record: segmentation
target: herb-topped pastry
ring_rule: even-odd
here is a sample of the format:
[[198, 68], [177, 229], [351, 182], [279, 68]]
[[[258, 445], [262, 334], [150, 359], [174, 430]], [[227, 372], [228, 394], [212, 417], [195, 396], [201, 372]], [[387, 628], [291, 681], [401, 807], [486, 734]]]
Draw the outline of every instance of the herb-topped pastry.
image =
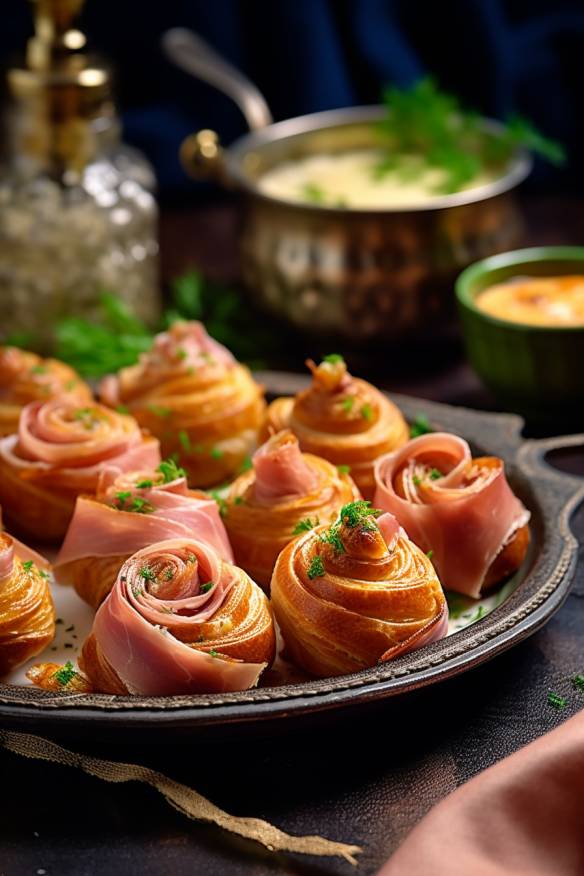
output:
[[216, 502], [204, 494], [188, 489], [184, 470], [178, 468], [173, 460], [166, 460], [155, 469], [116, 475], [114, 470], [106, 470], [102, 476], [95, 497], [79, 496], [74, 514], [54, 567], [55, 577], [61, 584], [72, 584], [83, 599], [96, 609], [111, 590], [121, 566], [133, 553], [157, 542], [176, 537], [194, 537], [212, 546], [223, 560], [232, 561], [233, 555]]
[[[122, 565], [111, 593], [98, 609], [91, 634], [84, 644], [79, 664], [94, 691], [115, 694], [168, 695], [238, 691], [254, 687], [264, 669], [273, 661], [275, 654], [275, 636], [273, 622], [266, 595], [242, 570], [221, 560], [212, 548], [194, 539], [174, 539], [164, 541], [136, 553]], [[40, 666], [34, 679], [42, 687], [45, 674]]]
[[411, 537], [423, 550], [432, 552], [432, 559], [444, 588], [477, 598], [485, 591], [506, 579], [519, 568], [526, 555], [529, 539], [528, 523], [530, 514], [512, 491], [506, 479], [503, 461], [495, 457], [472, 458], [468, 444], [461, 437], [445, 433], [431, 433], [414, 439], [398, 451], [377, 461], [375, 473], [376, 481], [375, 503], [395, 516]]
[[254, 454], [251, 469], [238, 477], [233, 483], [222, 506], [226, 528], [233, 547], [236, 562], [261, 586], [268, 588], [276, 559], [281, 550], [298, 535], [322, 524], [331, 523], [336, 517], [340, 507], [358, 497], [358, 491], [348, 474], [321, 458], [300, 451], [297, 439], [288, 429], [273, 436]]
[[326, 357], [318, 366], [311, 361], [307, 362], [313, 377], [311, 386], [294, 397], [281, 397], [269, 404], [264, 431], [265, 438], [273, 431], [289, 428], [297, 437], [302, 451], [317, 455], [349, 471], [358, 488], [367, 499], [372, 497], [374, 487], [373, 465], [376, 458], [404, 444], [408, 439], [408, 427], [398, 408], [383, 394], [368, 382], [351, 376], [342, 357], [334, 354]]
[[8, 534], [0, 531], [0, 676], [4, 675], [40, 652], [52, 641], [55, 633], [55, 612], [48, 582], [48, 565], [45, 560], [13, 540]]
[[177, 322], [167, 331], [156, 336], [151, 350], [141, 356], [138, 364], [123, 369], [116, 375], [110, 375], [101, 382], [100, 393], [103, 401], [114, 408], [121, 406], [137, 418], [139, 423], [159, 438], [164, 456], [175, 455], [185, 469], [191, 486], [204, 487], [220, 483], [238, 472], [257, 443], [257, 434], [264, 412], [263, 388], [255, 383], [248, 369], [237, 362], [228, 350], [208, 336], [202, 324], [197, 322]]
[[20, 414], [23, 407], [32, 401], [45, 401], [57, 397], [74, 399], [79, 406], [90, 403], [93, 396], [89, 387], [74, 370], [64, 363], [54, 359], [43, 359], [36, 354], [13, 347], [0, 347], [0, 436], [13, 434], [17, 431]]
[[159, 443], [156, 439], [144, 435], [135, 420], [96, 403], [81, 408], [72, 401], [55, 399], [45, 403], [34, 402], [26, 406], [21, 414], [17, 433], [0, 439], [0, 500], [12, 529], [43, 541], [58, 541], [66, 534], [78, 494], [95, 492], [101, 473], [109, 467], [119, 472], [155, 467], [160, 463]]
[[289, 544], [278, 557], [271, 582], [272, 605], [285, 642], [287, 653], [295, 663], [313, 675], [325, 677], [354, 672], [391, 659], [444, 636], [447, 630], [448, 613], [445, 598], [432, 564], [428, 557], [410, 541], [393, 516], [372, 509], [367, 501], [357, 501], [343, 507], [337, 521], [330, 527], [317, 527]]

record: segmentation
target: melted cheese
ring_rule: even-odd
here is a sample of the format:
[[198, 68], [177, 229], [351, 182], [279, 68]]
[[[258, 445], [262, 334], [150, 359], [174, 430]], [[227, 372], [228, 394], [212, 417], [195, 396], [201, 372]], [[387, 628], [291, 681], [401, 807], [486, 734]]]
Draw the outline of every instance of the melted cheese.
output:
[[[325, 206], [368, 209], [410, 208], [421, 207], [442, 196], [446, 178], [443, 169], [430, 168], [417, 156], [401, 156], [398, 168], [389, 171], [380, 177], [376, 170], [384, 158], [382, 150], [370, 149], [334, 154], [320, 154], [280, 164], [264, 174], [259, 181], [260, 192], [286, 201], [317, 204]], [[462, 191], [492, 182], [494, 174], [480, 173]]]

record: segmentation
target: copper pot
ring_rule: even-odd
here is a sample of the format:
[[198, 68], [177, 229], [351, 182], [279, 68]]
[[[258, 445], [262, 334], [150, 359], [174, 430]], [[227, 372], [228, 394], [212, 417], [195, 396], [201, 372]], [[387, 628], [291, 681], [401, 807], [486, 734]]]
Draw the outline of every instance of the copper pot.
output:
[[[164, 47], [173, 60], [186, 70], [220, 88], [238, 103], [253, 130], [223, 150], [215, 133], [206, 129], [188, 137], [181, 146], [181, 159], [188, 173], [239, 189], [245, 196], [245, 210], [241, 238], [242, 276], [256, 302], [304, 331], [335, 336], [362, 344], [381, 339], [402, 337], [433, 328], [453, 311], [453, 281], [461, 270], [476, 260], [521, 245], [524, 228], [513, 190], [531, 171], [531, 158], [519, 149], [502, 175], [488, 184], [464, 192], [437, 197], [425, 208], [371, 210], [291, 203], [262, 193], [257, 184], [263, 173], [277, 164], [316, 153], [329, 153], [378, 146], [374, 123], [382, 119], [387, 109], [381, 106], [357, 107], [321, 112], [273, 124], [267, 104], [256, 88], [190, 31], [175, 29], [164, 34]], [[485, 120], [487, 129], [498, 130], [497, 122]]]

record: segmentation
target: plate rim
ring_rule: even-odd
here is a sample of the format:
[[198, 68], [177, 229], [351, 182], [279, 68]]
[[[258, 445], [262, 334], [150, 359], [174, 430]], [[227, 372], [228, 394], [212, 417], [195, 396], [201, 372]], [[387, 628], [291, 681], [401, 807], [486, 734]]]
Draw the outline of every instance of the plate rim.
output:
[[[512, 596], [484, 618], [444, 639], [388, 663], [345, 676], [227, 694], [162, 697], [118, 697], [102, 694], [56, 694], [28, 686], [0, 683], [0, 718], [10, 721], [74, 725], [146, 727], [150, 725], [194, 728], [218, 724], [239, 724], [339, 708], [407, 693], [472, 669], [519, 643], [542, 627], [559, 608], [568, 594], [577, 559], [578, 544], [570, 528], [570, 518], [584, 498], [584, 480], [550, 467], [544, 460], [548, 451], [584, 444], [584, 435], [561, 436], [542, 440], [521, 440], [523, 420], [516, 415], [473, 410], [395, 393], [388, 394], [410, 422], [419, 412], [427, 415], [433, 426], [444, 427], [504, 458], [509, 476], [529, 487], [541, 513], [540, 553]], [[265, 372], [256, 375], [271, 394], [290, 394], [307, 385], [308, 379], [296, 374]], [[525, 601], [520, 594], [538, 578], [543, 579]]]

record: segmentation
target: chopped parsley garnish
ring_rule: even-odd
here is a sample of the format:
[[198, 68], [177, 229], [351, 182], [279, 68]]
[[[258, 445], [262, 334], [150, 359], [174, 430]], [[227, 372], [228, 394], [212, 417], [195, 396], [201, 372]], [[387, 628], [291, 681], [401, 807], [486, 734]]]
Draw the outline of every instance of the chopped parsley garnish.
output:
[[340, 474], [349, 474], [351, 470], [350, 466], [345, 464], [337, 465], [337, 469]]
[[362, 525], [370, 529], [374, 528], [371, 518], [375, 518], [379, 516], [383, 513], [380, 509], [375, 509], [371, 507], [371, 502], [364, 500], [357, 500], [342, 507], [339, 516], [341, 521], [351, 528]]
[[187, 351], [181, 348], [176, 351], [176, 355], [178, 359], [182, 360], [186, 359], [188, 355]]
[[334, 353], [323, 356], [322, 361], [329, 364], [335, 364], [344, 363], [344, 359], [342, 355]]
[[484, 614], [484, 607], [483, 605], [479, 605], [475, 614], [472, 616], [471, 621], [472, 622], [476, 621], [482, 618]]
[[33, 374], [43, 374], [47, 373], [48, 369], [46, 365], [38, 364], [31, 367], [30, 372]]
[[155, 510], [154, 506], [148, 501], [143, 498], [138, 496], [134, 496], [130, 505], [129, 510], [132, 512], [145, 514], [154, 512]]
[[362, 417], [367, 421], [371, 421], [373, 417], [373, 411], [372, 407], [369, 403], [365, 403], [361, 408], [360, 412]]
[[219, 512], [221, 517], [225, 517], [228, 512], [228, 506], [227, 502], [224, 497], [219, 494], [218, 490], [210, 490], [209, 494], [214, 500], [218, 506]]
[[49, 576], [48, 572], [45, 571], [41, 569], [38, 569], [38, 574], [43, 578], [48, 580], [50, 576]]
[[120, 491], [115, 494], [115, 497], [121, 509], [124, 506], [126, 501], [130, 498], [132, 494], [131, 491]]
[[315, 517], [314, 519], [309, 518], [305, 518], [299, 521], [293, 529], [292, 534], [296, 536], [304, 532], [310, 531], [314, 528], [319, 525], [319, 518]]
[[308, 576], [311, 580], [317, 577], [323, 576], [325, 574], [325, 570], [323, 562], [320, 556], [315, 555], [312, 560], [309, 567], [307, 572]]
[[64, 388], [66, 392], [70, 392], [76, 387], [78, 382], [77, 379], [74, 378], [69, 380], [64, 384]]
[[240, 505], [244, 503], [244, 500], [242, 496], [236, 496], [233, 503], [235, 505]]
[[567, 700], [559, 695], [553, 692], [548, 692], [547, 699], [548, 703], [558, 710], [564, 709], [567, 704]]
[[321, 187], [312, 182], [308, 182], [300, 187], [301, 193], [306, 200], [315, 204], [320, 204], [324, 202], [325, 198], [325, 194]]
[[153, 481], [148, 479], [136, 483], [136, 488], [139, 489], [147, 489], [152, 487], [153, 485]]
[[197, 558], [194, 553], [189, 553], [186, 558], [188, 563], [193, 563], [197, 562]]
[[436, 468], [432, 468], [429, 474], [429, 476], [431, 480], [435, 480], [439, 479], [443, 477], [442, 473], [437, 469]]
[[337, 553], [345, 553], [346, 551], [340, 536], [340, 524], [338, 523], [331, 526], [326, 532], [321, 535], [320, 540], [324, 543], [331, 545]]
[[73, 411], [73, 418], [81, 422], [85, 428], [89, 430], [92, 429], [95, 423], [98, 418], [95, 409], [89, 408], [81, 408]]
[[118, 413], [123, 414], [129, 414], [129, 410], [128, 406], [123, 404], [118, 404], [115, 409]]
[[434, 553], [433, 549], [429, 549], [431, 550], [427, 551], [426, 556], [428, 557], [431, 561]]
[[140, 569], [139, 574], [144, 580], [151, 581], [156, 581], [156, 575], [154, 571], [147, 566], [145, 566]]
[[154, 404], [147, 404], [147, 410], [156, 416], [161, 418], [165, 418], [169, 417], [173, 413], [171, 409], [167, 407]]
[[222, 450], [217, 447], [215, 447], [211, 449], [210, 454], [211, 458], [216, 459], [221, 459], [224, 455]]
[[239, 470], [239, 473], [243, 473], [252, 469], [252, 460], [250, 456], [247, 456], [242, 463]]
[[413, 438], [429, 433], [433, 431], [426, 415], [419, 413], [410, 425], [410, 437]]
[[210, 581], [200, 585], [200, 590], [202, 593], [206, 593], [211, 590], [211, 589], [214, 585], [214, 582]]
[[191, 451], [191, 444], [190, 439], [188, 433], [184, 430], [180, 430], [178, 433], [178, 439], [182, 447], [187, 453]]
[[29, 573], [32, 571], [34, 564], [32, 560], [29, 560], [22, 563], [22, 566], [25, 572]]
[[580, 674], [576, 674], [572, 680], [572, 683], [574, 687], [584, 692], [584, 675]]
[[208, 653], [210, 656], [216, 658], [220, 656], [219, 652], [213, 649], [210, 649]]
[[419, 476], [415, 475], [412, 476], [412, 481], [415, 486], [419, 486], [421, 484], [421, 480]]
[[342, 407], [345, 412], [349, 413], [353, 410], [355, 398], [353, 396], [349, 396], [342, 400]]
[[67, 661], [65, 665], [55, 672], [52, 677], [58, 681], [60, 685], [65, 686], [77, 676], [77, 674], [71, 662]]
[[163, 482], [166, 484], [180, 478], [186, 477], [186, 472], [183, 468], [178, 466], [176, 460], [172, 458], [162, 461], [157, 468], [157, 471], [163, 475]]
[[164, 575], [164, 579], [168, 581], [172, 580], [173, 576], [174, 578], [175, 571], [173, 567], [169, 567], [165, 570]]

